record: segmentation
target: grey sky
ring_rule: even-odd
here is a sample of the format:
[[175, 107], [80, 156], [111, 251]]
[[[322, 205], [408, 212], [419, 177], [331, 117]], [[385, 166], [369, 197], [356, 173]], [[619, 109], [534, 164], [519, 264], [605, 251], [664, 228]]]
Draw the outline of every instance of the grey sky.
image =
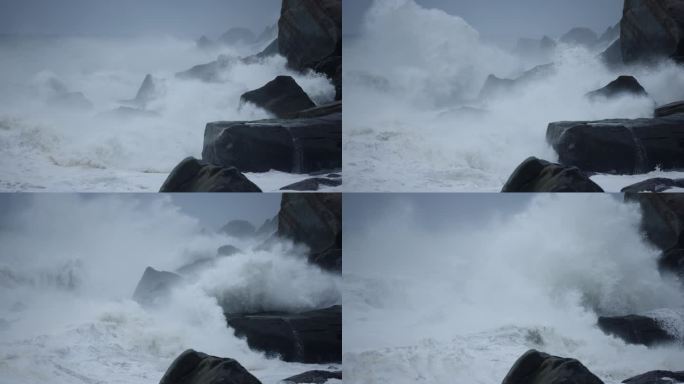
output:
[[[620, 20], [624, 0], [458, 0], [415, 0], [424, 7], [441, 9], [451, 14], [460, 16], [480, 32], [482, 36], [497, 39], [509, 39], [521, 37], [540, 37], [546, 34], [556, 38], [574, 27], [580, 26], [592, 28], [600, 34]], [[370, 0], [343, 0], [343, 19], [345, 34], [353, 34], [357, 32], [362, 20], [362, 16], [371, 4]]]
[[258, 34], [268, 25], [274, 24], [278, 19], [282, 0], [94, 0], [1, 0], [0, 5], [0, 33], [51, 35], [89, 35], [122, 36], [150, 34], [168, 34], [176, 36], [197, 37], [204, 34], [215, 37], [232, 27], [248, 27]]

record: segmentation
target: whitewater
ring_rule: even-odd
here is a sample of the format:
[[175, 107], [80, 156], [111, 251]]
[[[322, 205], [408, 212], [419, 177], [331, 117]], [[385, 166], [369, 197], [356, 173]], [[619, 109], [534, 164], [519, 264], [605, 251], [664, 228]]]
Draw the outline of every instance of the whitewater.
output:
[[[345, 228], [344, 298], [344, 357], [345, 381], [351, 383], [499, 383], [522, 353], [532, 348], [557, 356], [576, 358], [606, 383], [615, 383], [652, 370], [681, 370], [684, 359], [684, 344], [652, 347], [625, 344], [621, 339], [604, 334], [597, 326], [597, 317], [603, 315], [654, 314], [672, 335], [684, 341], [684, 296], [681, 281], [657, 271], [659, 251], [645, 241], [639, 230], [640, 210], [638, 205], [623, 203], [621, 195], [528, 196], [520, 195], [513, 198], [515, 209], [475, 218], [455, 219], [445, 224], [428, 226], [415, 217], [425, 207], [415, 202], [397, 201], [382, 215], [354, 228]], [[502, 203], [501, 199], [481, 197], [466, 205], [475, 212], [485, 212]]]
[[[46, 382], [61, 384], [102, 383], [157, 383], [171, 363], [180, 353], [189, 348], [216, 356], [234, 358], [264, 383], [275, 383], [287, 377], [313, 369], [342, 369], [339, 365], [311, 365], [286, 362], [249, 349], [245, 340], [237, 338], [229, 328], [217, 300], [230, 298], [230, 309], [236, 311], [303, 311], [327, 307], [341, 303], [341, 278], [306, 262], [306, 249], [286, 241], [273, 243], [270, 249], [254, 250], [264, 239], [238, 239], [201, 227], [197, 219], [181, 212], [166, 195], [144, 201], [131, 195], [83, 196], [59, 194], [22, 199], [21, 209], [13, 209], [3, 217], [0, 229], [0, 383], [16, 384]], [[130, 298], [146, 267], [170, 271], [198, 260], [215, 256], [217, 247], [226, 244], [237, 246], [244, 253], [218, 259], [213, 265], [184, 276], [186, 282], [174, 289], [162, 305], [144, 308]]]
[[[334, 88], [328, 79], [316, 73], [300, 74], [287, 69], [285, 59], [277, 55], [252, 64], [245, 64], [236, 59], [259, 53], [268, 44], [223, 46], [212, 49], [199, 49], [194, 40], [162, 35], [135, 37], [96, 37], [24, 36], [2, 35], [0, 39], [0, 190], [5, 191], [156, 192], [175, 165], [188, 156], [201, 157], [204, 127], [210, 121], [252, 120], [272, 117], [267, 112], [251, 104], [240, 106], [240, 94], [260, 87], [279, 75], [291, 75], [317, 104], [334, 100]], [[111, 111], [125, 105], [123, 101], [134, 99], [147, 73], [157, 80], [157, 96], [146, 105], [146, 114], [139, 116], [119, 116]], [[219, 58], [233, 63], [222, 71], [216, 83], [176, 78], [174, 74]], [[304, 179], [307, 175], [284, 175], [274, 171], [255, 176], [264, 190], [276, 190], [285, 185], [279, 182]], [[60, 101], [60, 94], [82, 92], [86, 100]]]
[[[346, 191], [428, 191], [499, 192], [516, 167], [530, 155], [557, 162], [557, 155], [545, 140], [547, 124], [554, 121], [652, 117], [654, 106], [684, 99], [684, 69], [668, 61], [648, 68], [636, 67], [623, 71], [608, 69], [598, 57], [608, 43], [593, 50], [560, 43], [547, 60], [524, 57], [484, 39], [465, 19], [439, 10], [423, 8], [412, 0], [375, 1], [366, 14], [359, 34], [345, 39], [344, 89], [346, 94], [343, 137], [345, 179]], [[483, 100], [478, 97], [487, 77], [492, 73], [500, 78], [515, 79], [528, 70], [552, 62], [556, 69], [547, 77], [530, 81], [512, 92]], [[625, 96], [612, 99], [589, 100], [583, 95], [604, 86], [623, 74], [634, 75], [648, 92], [650, 97]], [[615, 192], [630, 184], [635, 177], [605, 179], [600, 175], [593, 179], [608, 191]]]

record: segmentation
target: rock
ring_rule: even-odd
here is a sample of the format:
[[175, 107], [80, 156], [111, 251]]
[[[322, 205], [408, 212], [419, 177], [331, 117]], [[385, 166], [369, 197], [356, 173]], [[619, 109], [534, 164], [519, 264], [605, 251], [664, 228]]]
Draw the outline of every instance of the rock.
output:
[[318, 384], [323, 384], [329, 380], [332, 379], [342, 380], [342, 371], [332, 371], [312, 370], [287, 378], [282, 381], [285, 384], [303, 384], [307, 383]]
[[645, 118], [632, 120], [620, 119], [593, 121], [556, 122], [548, 124], [546, 139], [558, 153], [562, 165], [576, 166], [585, 171], [618, 174], [637, 174], [651, 172], [657, 168], [668, 170], [684, 168], [684, 146], [680, 145], [684, 134], [684, 113], [660, 118]]
[[618, 78], [602, 88], [596, 90], [588, 93], [586, 95], [589, 99], [594, 99], [598, 97], [603, 97], [608, 98], [623, 95], [644, 96], [648, 96], [648, 94], [638, 81], [632, 76], [619, 76]]
[[212, 165], [211, 164], [189, 157], [182, 161], [173, 169], [160, 189], [160, 192], [261, 192], [258, 186], [247, 179], [240, 171], [233, 167], [224, 167]]
[[183, 280], [180, 276], [172, 272], [158, 271], [150, 267], [147, 267], [137, 286], [133, 295], [133, 299], [141, 305], [152, 305], [156, 303], [161, 299], [165, 298], [170, 292], [172, 288], [178, 285]]
[[516, 79], [508, 79], [500, 78], [492, 74], [486, 80], [479, 94], [479, 99], [485, 99], [498, 94], [516, 91], [532, 82], [544, 79], [554, 74], [556, 70], [555, 66], [552, 62], [548, 64], [540, 65], [536, 66], [531, 69], [524, 72]]
[[320, 170], [341, 168], [342, 160], [342, 113], [334, 113], [324, 116], [308, 118], [263, 120], [252, 122], [220, 122], [208, 123], [205, 130], [204, 145], [202, 156], [204, 160], [216, 165], [237, 167], [244, 172], [266, 172], [270, 170], [276, 170], [291, 173], [308, 173]]
[[622, 53], [625, 63], [654, 61], [659, 58], [671, 58], [680, 62], [684, 56], [684, 45], [681, 41], [684, 37], [684, 4], [679, 0], [626, 0], [621, 21], [621, 45]]
[[290, 119], [301, 118], [309, 118], [320, 117], [336, 113], [342, 113], [342, 101], [336, 101], [331, 103], [292, 113], [286, 115], [286, 118]]
[[305, 194], [285, 193], [282, 197], [280, 210], [278, 216], [278, 235], [306, 245], [310, 248], [309, 261], [315, 263], [324, 269], [341, 272], [342, 264], [341, 254], [342, 244], [342, 195], [333, 193]]
[[169, 367], [159, 383], [162, 384], [262, 384], [259, 380], [251, 374], [235, 360], [228, 358], [221, 358], [209, 355], [189, 349], [177, 357]]
[[502, 384], [603, 384], [603, 382], [578, 361], [574, 359], [552, 356], [545, 353], [534, 350], [529, 350], [518, 359], [503, 380]]
[[566, 44], [583, 46], [589, 48], [594, 47], [597, 43], [599, 39], [598, 35], [592, 30], [588, 28], [577, 27], [572, 29], [562, 36], [560, 39], [561, 42]]
[[531, 157], [522, 162], [514, 171], [504, 186], [501, 192], [604, 192], [599, 186], [590, 180], [588, 176], [576, 167], [568, 167], [553, 163], [533, 157]]
[[265, 220], [265, 221], [259, 228], [256, 232], [257, 236], [269, 236], [273, 234], [277, 231], [278, 227], [278, 217], [277, 215], [273, 217], [273, 218]]
[[658, 370], [656, 371], [651, 371], [622, 381], [622, 383], [631, 384], [673, 384], [679, 382], [684, 382], [684, 371], [676, 372]]
[[677, 114], [684, 114], [684, 101], [679, 101], [661, 106], [656, 108], [654, 113], [655, 117], [663, 117], [672, 115]]
[[676, 249], [671, 249], [665, 252], [659, 261], [659, 268], [663, 271], [671, 272], [677, 275], [684, 280], [684, 249], [680, 248], [674, 248]]
[[286, 186], [279, 189], [285, 191], [289, 190], [294, 191], [317, 191], [321, 186], [325, 186], [336, 187], [342, 185], [342, 179], [315, 178], [310, 178]]
[[245, 337], [250, 348], [270, 354], [280, 356], [285, 362], [296, 362], [317, 364], [341, 362], [342, 352], [342, 307], [338, 305], [329, 308], [294, 314], [271, 312], [241, 315], [226, 314], [227, 323], [235, 332], [237, 337]]
[[607, 28], [607, 30], [599, 37], [598, 42], [601, 43], [609, 43], [614, 42], [619, 39], [620, 35], [620, 22], [615, 25]]
[[316, 106], [291, 76], [277, 76], [276, 78], [260, 88], [244, 93], [241, 97], [241, 103], [249, 102], [268, 111], [277, 117], [282, 118], [291, 113], [312, 108]]
[[289, 65], [297, 70], [314, 69], [318, 64], [332, 56], [342, 57], [342, 17], [341, 0], [283, 0], [280, 18], [278, 24], [278, 41], [280, 54], [287, 58]]
[[277, 38], [278, 34], [278, 28], [277, 23], [273, 23], [275, 24], [265, 27], [264, 30], [255, 38], [255, 43], [259, 44], [263, 44], [267, 42], [272, 41]]
[[677, 341], [675, 337], [671, 335], [660, 325], [656, 319], [650, 317], [638, 315], [628, 315], [626, 316], [604, 317], [599, 317], [598, 322], [598, 326], [603, 332], [617, 337], [629, 344], [637, 344], [649, 346]]
[[157, 87], [155, 79], [149, 74], [147, 74], [142, 83], [133, 101], [137, 105], [143, 108], [145, 108], [148, 102], [152, 100], [157, 97]]
[[616, 68], [624, 64], [622, 54], [620, 40], [618, 39], [609, 46], [600, 56], [604, 63], [610, 68]]
[[314, 66], [313, 70], [320, 73], [326, 74], [329, 79], [331, 79], [336, 91], [335, 101], [341, 100], [342, 84], [342, 56], [332, 56], [326, 59], [325, 59]]
[[256, 230], [255, 226], [251, 223], [245, 220], [232, 220], [221, 228], [221, 232], [230, 236], [241, 238], [252, 237], [256, 234]]
[[241, 253], [243, 252], [238, 248], [234, 246], [230, 245], [223, 245], [217, 249], [217, 256], [230, 256]]
[[245, 45], [254, 43], [256, 40], [256, 35], [250, 30], [246, 28], [240, 27], [231, 28], [219, 37], [219, 41], [225, 44], [229, 45], [233, 45], [240, 44]]
[[185, 71], [176, 73], [175, 76], [180, 79], [199, 80], [206, 82], [223, 82], [222, 73], [240, 60], [224, 55], [220, 55], [217, 60], [204, 64], [197, 65]]
[[666, 251], [675, 248], [684, 248], [684, 195], [676, 194], [640, 194], [633, 198], [640, 204], [642, 214], [641, 225], [641, 229], [645, 234], [648, 240], [662, 250]]
[[634, 193], [649, 192], [654, 193], [663, 192], [669, 190], [673, 188], [684, 188], [684, 179], [676, 179], [676, 180], [665, 178], [652, 178], [631, 185], [626, 187], [622, 188], [621, 193]]

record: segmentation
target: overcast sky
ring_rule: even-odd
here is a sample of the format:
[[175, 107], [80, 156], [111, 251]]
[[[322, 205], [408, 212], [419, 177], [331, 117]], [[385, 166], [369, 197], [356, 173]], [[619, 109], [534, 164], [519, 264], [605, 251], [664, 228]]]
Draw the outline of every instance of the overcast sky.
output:
[[[540, 37], [546, 34], [557, 38], [573, 27], [581, 26], [591, 28], [600, 34], [609, 26], [615, 25], [620, 19], [624, 0], [415, 0], [424, 7], [441, 9], [451, 14], [461, 16], [485, 37], [497, 38]], [[370, 0], [343, 0], [343, 25], [345, 34], [353, 34], [357, 32], [362, 20], [362, 16], [371, 4]]]
[[266, 26], [276, 23], [280, 12], [282, 0], [36, 0], [0, 0], [0, 33], [43, 35], [87, 35], [124, 36], [148, 34], [168, 34], [176, 36], [198, 37], [204, 34], [216, 37], [232, 27], [248, 27], [256, 33], [261, 32]]

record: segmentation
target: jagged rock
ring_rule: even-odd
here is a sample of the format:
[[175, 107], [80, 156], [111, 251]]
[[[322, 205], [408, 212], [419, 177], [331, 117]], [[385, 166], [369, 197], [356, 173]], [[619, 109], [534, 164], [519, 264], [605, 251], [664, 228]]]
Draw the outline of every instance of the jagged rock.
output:
[[622, 188], [621, 192], [626, 193], [636, 193], [647, 192], [656, 193], [663, 192], [669, 190], [673, 188], [684, 188], [684, 179], [676, 179], [676, 180], [665, 178], [652, 178], [631, 185], [626, 187]]
[[556, 66], [552, 63], [535, 66], [531, 69], [524, 72], [516, 79], [508, 79], [500, 78], [494, 75], [489, 75], [480, 91], [479, 96], [480, 99], [485, 99], [498, 94], [511, 92], [518, 90], [522, 87], [532, 82], [544, 79], [554, 74], [556, 70]]
[[341, 168], [342, 160], [342, 113], [333, 113], [328, 115], [309, 118], [264, 120], [252, 122], [220, 122], [208, 123], [205, 130], [204, 145], [202, 156], [204, 160], [216, 165], [237, 167], [244, 172], [266, 172], [270, 170], [277, 170], [290, 173], [308, 173], [320, 170]]
[[289, 362], [314, 363], [341, 363], [342, 351], [342, 307], [338, 305], [329, 308], [293, 314], [272, 312], [249, 314], [226, 314], [227, 323], [235, 332], [237, 337], [245, 337], [250, 348], [271, 354], [279, 355], [282, 360]]
[[663, 117], [672, 115], [677, 114], [684, 114], [684, 101], [679, 101], [661, 106], [656, 108], [654, 113], [655, 117]]
[[684, 57], [684, 3], [680, 0], [626, 0], [621, 21], [621, 44], [623, 60], [627, 63], [646, 61], [651, 61], [655, 59], [669, 57], [680, 62]]
[[659, 118], [618, 119], [595, 121], [555, 122], [548, 125], [546, 139], [558, 153], [561, 164], [578, 167], [585, 171], [618, 174], [632, 174], [647, 173], [656, 169], [669, 170], [684, 168], [684, 146], [680, 145], [684, 134], [684, 113]]
[[336, 187], [342, 185], [342, 179], [314, 178], [310, 178], [286, 186], [279, 189], [281, 190], [302, 191], [317, 191], [321, 186], [325, 186]]
[[312, 370], [287, 378], [282, 381], [285, 384], [323, 384], [329, 380], [332, 379], [342, 380], [342, 371], [332, 371]]
[[148, 266], [145, 270], [143, 275], [137, 285], [132, 298], [141, 305], [150, 305], [155, 304], [159, 300], [164, 298], [169, 294], [171, 289], [179, 284], [183, 280], [180, 276], [172, 272], [158, 271]]
[[224, 167], [212, 165], [194, 158], [188, 157], [182, 161], [173, 169], [160, 189], [160, 192], [261, 192], [258, 186], [250, 181], [237, 169], [233, 167]]
[[501, 192], [604, 192], [599, 186], [589, 179], [587, 175], [576, 167], [568, 167], [553, 163], [533, 157], [531, 157], [522, 162], [514, 171], [504, 186]]
[[633, 197], [640, 205], [642, 213], [641, 229], [645, 234], [649, 241], [664, 251], [675, 248], [684, 248], [684, 195], [676, 194], [640, 194]]
[[625, 95], [644, 96], [648, 96], [648, 94], [634, 76], [619, 76], [618, 78], [607, 85], [601, 88], [586, 94], [586, 96], [592, 99], [599, 97], [603, 97], [608, 98], [616, 96]]
[[242, 238], [247, 237], [252, 237], [256, 234], [256, 230], [255, 226], [251, 223], [245, 220], [232, 220], [221, 228], [221, 232], [226, 234], [230, 236]]
[[288, 76], [277, 76], [276, 78], [260, 88], [244, 93], [241, 97], [241, 102], [250, 102], [266, 110], [279, 118], [285, 117], [289, 114], [316, 107], [314, 103], [292, 77]]
[[566, 44], [577, 45], [584, 46], [589, 48], [594, 47], [597, 43], [599, 39], [598, 35], [592, 30], [588, 28], [578, 27], [572, 29], [565, 34], [560, 38], [560, 41]]
[[244, 44], [253, 44], [256, 40], [256, 35], [250, 30], [246, 28], [240, 27], [231, 28], [218, 38], [223, 43], [229, 45]]
[[626, 316], [604, 317], [599, 317], [598, 321], [598, 325], [601, 330], [606, 333], [618, 337], [627, 343], [632, 344], [639, 344], [649, 346], [676, 341], [676, 339], [661, 326], [656, 319], [650, 317], [638, 315], [628, 315]]
[[262, 384], [259, 380], [251, 374], [242, 366], [236, 360], [228, 358], [221, 358], [209, 355], [189, 349], [184, 352], [173, 361], [160, 381], [161, 384]]
[[241, 253], [243, 252], [238, 248], [234, 246], [230, 245], [223, 245], [217, 249], [217, 256], [230, 256]]
[[342, 265], [341, 253], [342, 245], [342, 195], [334, 193], [304, 194], [287, 193], [282, 197], [280, 210], [278, 216], [278, 235], [307, 245], [310, 249], [309, 261], [315, 263], [326, 270], [341, 271]]
[[684, 382], [684, 371], [676, 372], [658, 370], [656, 371], [651, 371], [622, 381], [622, 383], [631, 384], [673, 384], [679, 382]]
[[545, 353], [534, 350], [529, 350], [518, 359], [503, 380], [502, 384], [603, 384], [603, 382], [586, 368], [582, 363], [574, 359], [552, 356]]

